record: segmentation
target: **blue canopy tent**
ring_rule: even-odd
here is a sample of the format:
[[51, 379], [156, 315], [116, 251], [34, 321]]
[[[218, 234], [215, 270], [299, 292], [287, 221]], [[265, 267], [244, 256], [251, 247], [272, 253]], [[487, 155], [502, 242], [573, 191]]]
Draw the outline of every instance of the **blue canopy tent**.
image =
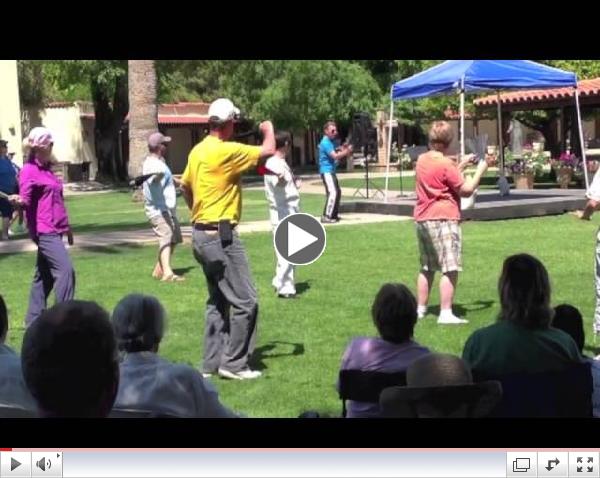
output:
[[[391, 87], [391, 97], [386, 175], [385, 200], [388, 198], [389, 172], [391, 153], [393, 110], [394, 100], [413, 99], [455, 93], [460, 94], [460, 152], [462, 157], [465, 151], [464, 130], [464, 94], [494, 90], [498, 91], [510, 89], [519, 89], [572, 87], [575, 91], [574, 95], [577, 113], [580, 143], [582, 147], [586, 188], [589, 187], [584, 145], [576, 74], [526, 60], [449, 60], [396, 83]], [[501, 125], [501, 106], [498, 100], [498, 119], [500, 154], [503, 159]]]

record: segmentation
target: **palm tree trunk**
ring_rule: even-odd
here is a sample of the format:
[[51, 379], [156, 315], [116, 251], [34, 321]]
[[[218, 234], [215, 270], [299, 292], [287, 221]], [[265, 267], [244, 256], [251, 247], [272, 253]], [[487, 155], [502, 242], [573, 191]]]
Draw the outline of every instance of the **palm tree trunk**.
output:
[[128, 60], [129, 102], [129, 155], [128, 174], [131, 179], [142, 174], [142, 164], [148, 152], [147, 143], [148, 136], [152, 133], [158, 131], [157, 88], [157, 78], [154, 60]]

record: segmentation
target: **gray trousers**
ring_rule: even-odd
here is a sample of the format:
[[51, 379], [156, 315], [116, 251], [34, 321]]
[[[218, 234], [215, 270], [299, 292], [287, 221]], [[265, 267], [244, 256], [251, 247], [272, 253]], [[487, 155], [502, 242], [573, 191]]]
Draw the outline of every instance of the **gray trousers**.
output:
[[196, 260], [201, 264], [206, 278], [209, 296], [207, 301], [204, 342], [203, 373], [215, 373], [219, 367], [232, 372], [238, 372], [248, 367], [248, 361], [255, 348], [258, 310], [257, 292], [252, 280], [246, 253], [237, 233], [233, 232], [233, 241], [229, 244], [222, 244], [218, 232], [193, 230], [193, 249]]
[[75, 291], [75, 273], [68, 253], [62, 241], [61, 235], [55, 234], [40, 234], [38, 242], [38, 249], [36, 267], [30, 294], [28, 311], [25, 320], [26, 327], [32, 324], [43, 312], [47, 306], [47, 298], [54, 287], [56, 298], [56, 304], [73, 299]]

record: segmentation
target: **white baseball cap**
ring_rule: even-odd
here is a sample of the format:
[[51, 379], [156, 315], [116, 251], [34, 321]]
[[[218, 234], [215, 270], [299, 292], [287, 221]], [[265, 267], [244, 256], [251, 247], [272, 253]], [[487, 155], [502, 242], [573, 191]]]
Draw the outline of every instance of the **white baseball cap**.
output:
[[223, 122], [236, 119], [240, 114], [240, 110], [236, 107], [234, 105], [231, 100], [224, 98], [219, 98], [211, 103], [208, 112], [209, 120]]
[[51, 132], [47, 128], [43, 127], [34, 127], [30, 132], [27, 139], [28, 145], [31, 147], [35, 147], [48, 148], [54, 141]]

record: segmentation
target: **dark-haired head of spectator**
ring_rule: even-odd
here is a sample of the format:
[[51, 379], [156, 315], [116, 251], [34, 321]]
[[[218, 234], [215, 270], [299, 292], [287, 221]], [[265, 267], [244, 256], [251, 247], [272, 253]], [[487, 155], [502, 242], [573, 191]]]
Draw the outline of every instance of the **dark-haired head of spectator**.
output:
[[113, 312], [112, 320], [119, 351], [130, 353], [149, 351], [155, 353], [159, 350], [159, 345], [164, 335], [165, 323], [165, 312], [159, 301], [155, 297], [139, 294], [130, 294], [121, 300], [116, 306]]
[[388, 342], [397, 343], [401, 343], [410, 340], [413, 335], [415, 325], [417, 321], [417, 306], [415, 298], [411, 291], [404, 284], [393, 284], [389, 283], [382, 286], [377, 295], [372, 306], [372, 315], [374, 323], [381, 337]]
[[28, 328], [24, 337], [21, 358], [24, 377], [27, 385], [37, 403], [40, 415], [46, 417], [106, 417], [112, 408], [118, 389], [119, 377], [118, 356], [114, 335], [107, 312], [96, 303], [85, 301], [67, 301], [56, 305], [46, 311]]
[[562, 304], [554, 308], [554, 317], [552, 321], [552, 326], [565, 332], [573, 338], [580, 352], [583, 352], [583, 349], [585, 341], [585, 336], [583, 324], [583, 318], [579, 310], [574, 306], [567, 304]]
[[504, 262], [498, 286], [501, 306], [500, 319], [510, 321], [531, 329], [542, 328], [548, 328], [552, 320], [553, 311], [550, 305], [551, 295], [550, 283], [547, 271], [543, 264], [536, 258], [528, 254], [519, 254], [508, 257]]

